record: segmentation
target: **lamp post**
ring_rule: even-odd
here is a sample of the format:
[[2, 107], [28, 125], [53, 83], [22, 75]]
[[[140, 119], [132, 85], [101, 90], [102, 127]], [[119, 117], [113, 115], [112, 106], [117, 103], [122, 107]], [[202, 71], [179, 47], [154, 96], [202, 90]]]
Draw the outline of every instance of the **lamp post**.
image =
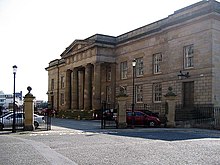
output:
[[16, 132], [15, 125], [15, 78], [17, 70], [17, 66], [15, 64], [13, 67], [14, 81], [13, 95], [13, 120], [12, 131], [13, 133]]
[[134, 108], [135, 96], [134, 98], [135, 92], [135, 88], [134, 84], [135, 72], [136, 61], [135, 58], [132, 62], [133, 70], [133, 89], [132, 102], [132, 123], [131, 127], [134, 128], [134, 121], [135, 123], [134, 118]]

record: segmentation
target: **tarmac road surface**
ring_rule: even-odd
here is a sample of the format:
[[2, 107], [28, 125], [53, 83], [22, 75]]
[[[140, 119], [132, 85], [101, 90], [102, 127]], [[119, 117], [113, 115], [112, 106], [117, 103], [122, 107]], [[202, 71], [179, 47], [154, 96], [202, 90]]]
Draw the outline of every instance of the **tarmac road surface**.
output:
[[100, 121], [79, 121], [67, 119], [59, 119], [53, 118], [52, 130], [48, 131], [20, 132], [15, 133], [5, 132], [0, 132], [0, 165], [61, 165], [68, 164], [91, 165], [103, 165], [113, 164], [120, 165], [141, 164], [152, 165], [156, 164], [167, 165], [184, 165], [189, 164], [196, 165], [216, 165], [220, 164], [220, 130], [190, 129], [153, 128], [118, 129], [100, 129]]

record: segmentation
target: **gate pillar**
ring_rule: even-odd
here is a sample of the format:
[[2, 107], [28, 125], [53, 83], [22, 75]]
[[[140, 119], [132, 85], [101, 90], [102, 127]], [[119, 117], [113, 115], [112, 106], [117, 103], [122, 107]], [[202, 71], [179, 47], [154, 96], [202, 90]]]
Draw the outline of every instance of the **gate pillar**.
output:
[[172, 87], [170, 87], [169, 86], [168, 91], [166, 95], [164, 95], [166, 100], [167, 106], [168, 104], [167, 108], [168, 106], [167, 113], [167, 127], [175, 127], [175, 111], [176, 99], [176, 95], [174, 92], [173, 94]]
[[124, 91], [120, 89], [120, 93], [117, 97], [118, 104], [117, 119], [117, 128], [125, 128], [127, 127], [126, 116], [126, 104], [127, 96], [124, 92]]
[[28, 92], [24, 97], [24, 115], [25, 113], [24, 118], [25, 118], [24, 121], [24, 130], [29, 131], [33, 131], [35, 130], [34, 123], [34, 104], [33, 100], [36, 98], [29, 92], [33, 89], [31, 87], [27, 87]]

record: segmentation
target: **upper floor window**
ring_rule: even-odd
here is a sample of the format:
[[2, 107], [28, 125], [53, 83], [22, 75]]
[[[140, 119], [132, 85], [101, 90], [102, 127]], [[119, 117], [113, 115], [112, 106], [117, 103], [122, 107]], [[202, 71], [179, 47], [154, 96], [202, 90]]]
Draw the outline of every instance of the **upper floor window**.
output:
[[162, 72], [161, 71], [161, 66], [162, 58], [162, 54], [160, 53], [156, 53], [158, 54], [154, 54], [153, 57], [153, 62], [154, 74]]
[[136, 85], [135, 88], [135, 93], [136, 103], [142, 103], [143, 101], [143, 85], [142, 84], [140, 85]]
[[153, 84], [153, 96], [154, 102], [161, 102], [162, 100], [162, 87], [161, 83], [157, 83]]
[[127, 79], [127, 68], [128, 70], [127, 65], [127, 61], [123, 62], [121, 62], [120, 65], [120, 71], [121, 79]]
[[54, 79], [51, 79], [51, 90], [54, 90]]
[[106, 70], [106, 75], [107, 73], [106, 78], [106, 80], [109, 81], [111, 81], [111, 67], [109, 65]]
[[136, 61], [136, 67], [135, 65], [136, 69], [136, 76], [139, 77], [137, 76], [142, 76], [143, 74], [143, 58], [137, 58]]
[[189, 68], [194, 66], [193, 61], [194, 48], [193, 45], [187, 45], [189, 46], [185, 46], [183, 51], [184, 55], [184, 68]]
[[64, 76], [62, 76], [61, 79], [61, 88], [64, 88], [64, 83], [65, 85], [64, 80]]

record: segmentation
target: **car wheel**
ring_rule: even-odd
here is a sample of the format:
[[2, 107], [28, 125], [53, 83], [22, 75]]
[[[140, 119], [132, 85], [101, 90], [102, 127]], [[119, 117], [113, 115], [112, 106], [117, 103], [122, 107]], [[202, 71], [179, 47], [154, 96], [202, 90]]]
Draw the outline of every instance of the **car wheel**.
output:
[[0, 130], [2, 131], [4, 127], [4, 126], [1, 122], [0, 124]]
[[149, 127], [155, 127], [156, 125], [157, 124], [153, 121], [149, 121]]
[[38, 128], [39, 124], [38, 122], [34, 121], [34, 125], [35, 129]]

